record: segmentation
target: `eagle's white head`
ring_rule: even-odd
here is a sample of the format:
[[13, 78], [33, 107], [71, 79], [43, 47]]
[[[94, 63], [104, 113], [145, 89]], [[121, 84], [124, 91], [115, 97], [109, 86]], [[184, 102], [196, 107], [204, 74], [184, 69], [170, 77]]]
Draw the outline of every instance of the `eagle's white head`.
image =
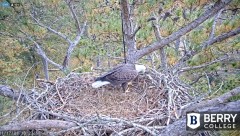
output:
[[143, 65], [141, 65], [135, 64], [135, 68], [137, 72], [143, 72], [143, 74], [146, 70], [146, 67]]

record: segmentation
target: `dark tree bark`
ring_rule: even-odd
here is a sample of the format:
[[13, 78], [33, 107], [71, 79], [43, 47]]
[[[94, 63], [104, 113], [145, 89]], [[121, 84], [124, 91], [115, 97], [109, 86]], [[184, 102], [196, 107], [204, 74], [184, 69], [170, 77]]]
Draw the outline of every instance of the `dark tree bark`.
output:
[[127, 48], [127, 53], [126, 60], [127, 58], [127, 63], [133, 63], [135, 62], [134, 57], [135, 52], [137, 51], [136, 46], [136, 34], [140, 27], [138, 27], [134, 24], [133, 7], [133, 6], [131, 7], [128, 0], [121, 0], [121, 15], [123, 26], [123, 31], [124, 43]]

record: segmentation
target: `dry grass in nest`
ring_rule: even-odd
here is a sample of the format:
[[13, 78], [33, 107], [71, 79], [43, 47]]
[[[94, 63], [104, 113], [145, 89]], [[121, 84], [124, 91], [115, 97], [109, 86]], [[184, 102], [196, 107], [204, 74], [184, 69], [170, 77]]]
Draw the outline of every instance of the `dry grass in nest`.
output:
[[88, 73], [80, 74], [73, 73], [68, 76], [69, 77], [58, 79], [56, 85], [56, 89], [59, 93], [58, 98], [56, 98], [56, 101], [62, 101], [63, 105], [58, 105], [61, 106], [55, 109], [67, 112], [78, 113], [78, 116], [82, 116], [82, 117], [95, 115], [96, 113], [113, 117], [124, 118], [130, 119], [138, 117], [145, 114], [149, 111], [155, 108], [159, 108], [161, 106], [158, 100], [159, 100], [165, 97], [164, 94], [160, 88], [156, 88], [152, 83], [149, 83], [148, 79], [143, 77], [143, 75], [139, 76], [136, 80], [133, 81], [132, 85], [129, 85], [129, 92], [124, 92], [120, 86], [115, 86], [109, 85], [96, 89], [92, 89], [91, 85], [94, 80], [94, 76], [92, 76], [92, 73]]
[[[93, 116], [97, 114], [104, 115], [111, 117], [121, 118], [128, 119], [136, 119], [144, 117], [167, 117], [167, 111], [169, 110], [168, 101], [168, 95], [166, 91], [162, 89], [161, 76], [162, 75], [158, 75], [152, 71], [150, 71], [143, 75], [139, 75], [137, 79], [135, 79], [129, 87], [129, 92], [123, 92], [122, 88], [119, 86], [106, 85], [106, 86], [96, 89], [92, 88], [91, 85], [94, 81], [94, 79], [98, 76], [93, 73], [84, 73], [80, 74], [74, 73], [69, 74], [67, 77], [58, 79], [55, 85], [55, 89], [52, 97], [55, 104], [50, 110], [58, 112], [64, 112], [82, 117], [89, 117]], [[173, 93], [173, 103], [170, 109], [173, 111], [171, 116], [175, 116], [177, 114], [173, 112], [182, 105], [186, 103], [188, 99], [185, 95], [185, 90], [175, 91]]]

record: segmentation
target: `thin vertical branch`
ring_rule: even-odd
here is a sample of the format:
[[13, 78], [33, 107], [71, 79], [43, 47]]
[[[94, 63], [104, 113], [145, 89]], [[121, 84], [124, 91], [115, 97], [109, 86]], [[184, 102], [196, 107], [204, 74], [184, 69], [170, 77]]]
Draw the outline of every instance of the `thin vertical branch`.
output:
[[124, 63], [126, 64], [127, 63], [126, 54], [126, 48], [124, 34], [124, 27], [123, 22], [124, 24], [123, 19], [123, 15], [122, 14], [123, 14], [121, 11], [121, 16], [122, 26], [122, 36], [123, 40], [122, 41], [123, 45], [124, 57]]
[[209, 35], [209, 40], [213, 39], [213, 37], [215, 36], [215, 32], [216, 28], [215, 30], [216, 26], [216, 25], [218, 21], [218, 20], [220, 17], [223, 10], [222, 8], [215, 17], [214, 20], [211, 30], [210, 37]]
[[68, 1], [66, 0], [65, 1], [67, 4], [69, 8], [74, 20], [75, 20], [75, 24], [79, 34], [80, 32], [81, 34], [81, 26], [76, 14], [71, 3], [71, 0]]
[[[169, 86], [168, 88], [167, 81], [167, 80], [165, 76], [163, 76], [163, 80], [162, 78], [163, 83], [163, 87], [166, 91], [167, 89], [168, 95], [168, 117], [167, 124], [169, 124], [170, 123], [172, 110], [171, 109], [173, 103], [172, 99], [173, 95], [173, 91]], [[161, 62], [161, 67], [163, 70], [164, 75], [168, 75], [167, 74], [167, 60], [165, 51], [163, 46], [162, 48], [159, 49]], [[158, 18], [156, 17], [155, 16], [156, 20], [155, 18], [152, 22], [152, 24], [154, 31], [157, 41], [161, 41], [162, 37], [161, 37], [159, 25], [157, 25]]]
[[176, 40], [175, 43], [175, 52], [177, 56], [179, 55], [180, 43], [181, 42], [180, 39], [180, 38]]
[[207, 39], [207, 44], [204, 44], [206, 45], [202, 48], [206, 48], [209, 44], [210, 42], [214, 37], [215, 35], [216, 25], [218, 21], [218, 20], [220, 17], [223, 10], [222, 8], [217, 14], [218, 15], [215, 15], [213, 23], [209, 37], [208, 41]]
[[[161, 66], [161, 67], [165, 73], [167, 70], [167, 61], [166, 54], [164, 48], [160, 48], [159, 50], [160, 52]], [[152, 24], [154, 31], [157, 41], [161, 41], [162, 37], [160, 33], [160, 29], [158, 24], [157, 26], [157, 20], [159, 19], [156, 19], [152, 21]]]
[[47, 60], [42, 57], [41, 57], [43, 65], [43, 69], [45, 76], [46, 80], [49, 81], [49, 77], [48, 68], [48, 64]]
[[205, 71], [205, 75], [208, 83], [208, 88], [209, 96], [211, 94], [212, 90], [211, 89], [211, 85], [210, 80], [207, 73]]

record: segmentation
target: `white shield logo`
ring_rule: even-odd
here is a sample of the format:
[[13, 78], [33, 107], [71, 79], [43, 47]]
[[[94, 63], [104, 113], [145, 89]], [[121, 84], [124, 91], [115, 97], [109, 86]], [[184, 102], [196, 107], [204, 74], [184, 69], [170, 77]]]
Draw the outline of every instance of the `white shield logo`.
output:
[[200, 125], [200, 114], [198, 113], [187, 113], [187, 126], [191, 128], [191, 129], [195, 129], [199, 127]]

